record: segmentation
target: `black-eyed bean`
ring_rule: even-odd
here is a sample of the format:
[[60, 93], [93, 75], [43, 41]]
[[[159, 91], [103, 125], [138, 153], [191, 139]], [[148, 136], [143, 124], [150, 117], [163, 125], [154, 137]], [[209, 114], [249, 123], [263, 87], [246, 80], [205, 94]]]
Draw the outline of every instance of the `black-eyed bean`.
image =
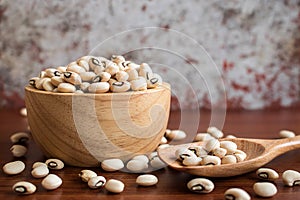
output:
[[115, 82], [111, 84], [110, 89], [112, 92], [125, 92], [129, 90], [130, 88], [130, 83], [126, 81], [122, 82]]
[[138, 72], [140, 68], [140, 65], [133, 62], [131, 62], [127, 65], [129, 69], [130, 68], [137, 70]]
[[49, 167], [48, 169], [47, 165], [40, 165], [38, 166], [32, 169], [34, 170], [31, 171], [31, 175], [35, 178], [42, 178], [48, 175], [49, 173]]
[[46, 163], [42, 162], [35, 162], [34, 164], [33, 162], [32, 169], [33, 169], [40, 166], [48, 167]]
[[129, 75], [124, 71], [118, 71], [115, 75], [116, 80], [119, 82], [123, 82], [128, 80]]
[[95, 82], [108, 82], [110, 80], [111, 76], [108, 72], [101, 72], [97, 75], [96, 75], [92, 81]]
[[109, 61], [107, 63], [106, 61], [106, 66], [105, 71], [109, 73], [113, 76], [119, 71], [119, 68], [117, 64], [113, 62]]
[[130, 159], [135, 160], [140, 160], [146, 163], [150, 162], [149, 161], [149, 158], [145, 155], [136, 155], [138, 156], [134, 156], [134, 157]]
[[25, 163], [21, 161], [12, 161], [14, 162], [9, 162], [4, 165], [3, 168], [3, 172], [6, 174], [11, 175], [15, 175], [20, 173], [24, 171], [25, 167]]
[[105, 183], [106, 185], [106, 181], [105, 177], [101, 176], [97, 176], [95, 177], [91, 177], [88, 181], [88, 185], [91, 189], [95, 189], [99, 188], [104, 187]]
[[40, 90], [43, 90], [43, 82], [48, 78], [46, 77], [42, 77], [44, 78], [40, 78], [35, 81], [35, 87]]
[[80, 85], [80, 89], [85, 92], [87, 92], [90, 85], [90, 83], [88, 82], [82, 82]]
[[201, 162], [201, 165], [220, 165], [221, 163], [221, 159], [219, 157], [215, 156], [207, 155], [209, 156], [203, 157], [203, 158]]
[[57, 87], [60, 83], [64, 83], [65, 82], [63, 78], [60, 76], [55, 76], [51, 78], [51, 83], [55, 86]]
[[65, 81], [74, 85], [80, 85], [82, 82], [80, 75], [78, 73], [72, 72], [66, 71], [68, 72], [64, 72], [63, 75], [63, 77]]
[[74, 93], [76, 91], [76, 87], [73, 85], [69, 83], [60, 83], [57, 88], [58, 93], [59, 92], [66, 93]]
[[208, 152], [210, 152], [214, 150], [216, 148], [220, 148], [220, 143], [217, 139], [213, 138], [212, 139], [205, 141], [204, 144], [203, 148]]
[[83, 182], [88, 182], [90, 178], [95, 177], [97, 177], [97, 175], [94, 171], [85, 169], [86, 170], [81, 170], [81, 171], [78, 175], [81, 179]]
[[168, 142], [167, 138], [163, 136], [161, 139], [160, 144], [167, 144]]
[[250, 200], [251, 198], [249, 194], [244, 190], [240, 188], [230, 188], [225, 191], [224, 196], [225, 200]]
[[233, 155], [228, 155], [224, 156], [221, 160], [221, 164], [232, 164], [237, 163], [237, 160], [235, 156]]
[[117, 64], [119, 68], [119, 70], [124, 71], [128, 69], [129, 68], [129, 64], [132, 62], [128, 61], [123, 61], [119, 63], [117, 63]]
[[141, 76], [145, 78], [145, 79], [149, 79], [148, 78], [153, 76], [153, 73], [151, 68], [147, 63], [143, 63], [140, 65], [139, 72], [139, 76]]
[[104, 65], [99, 65], [101, 66], [96, 66], [94, 69], [95, 74], [99, 74], [105, 71], [105, 69]]
[[107, 159], [101, 162], [101, 166], [103, 170], [110, 172], [121, 170], [124, 166], [124, 164], [122, 160], [118, 159], [114, 158], [116, 159]]
[[77, 64], [77, 62], [72, 62], [68, 64], [67, 67], [67, 71], [69, 72], [73, 72], [77, 74], [79, 74], [86, 71], [85, 68], [82, 67]]
[[206, 133], [197, 133], [193, 141], [195, 142], [200, 141], [204, 141], [212, 139], [212, 136], [210, 134]]
[[80, 59], [78, 60], [77, 61], [77, 65], [78, 65], [85, 69], [86, 72], [87, 70], [87, 73], [90, 69], [88, 61], [85, 59]]
[[277, 189], [275, 185], [269, 182], [258, 182], [253, 185], [253, 189], [256, 195], [263, 197], [270, 197], [274, 196], [277, 192]]
[[103, 93], [108, 92], [110, 87], [109, 83], [105, 82], [99, 82], [95, 83], [90, 84], [89, 88], [88, 86], [88, 91], [92, 93]]
[[54, 91], [52, 90], [56, 87], [52, 84], [51, 78], [45, 78], [45, 80], [43, 82], [42, 86], [45, 91]]
[[67, 71], [67, 67], [63, 66], [59, 66], [56, 68], [58, 72], [59, 71], [62, 75], [62, 73]]
[[165, 134], [166, 138], [169, 140], [176, 140], [176, 141], [185, 139], [186, 137], [186, 133], [184, 131], [180, 130], [171, 130], [170, 132], [166, 133]]
[[200, 193], [209, 193], [213, 191], [214, 187], [214, 186], [213, 182], [208, 179], [204, 178], [196, 178], [191, 180], [187, 183], [187, 185], [188, 189], [193, 192]]
[[138, 79], [138, 74], [137, 70], [136, 70], [132, 68], [128, 68], [126, 71], [128, 75], [128, 81], [132, 81], [133, 80]]
[[112, 55], [111, 57], [111, 61], [112, 61], [117, 64], [118, 64], [125, 61], [125, 58], [123, 56], [119, 55]]
[[134, 172], [142, 172], [148, 168], [148, 163], [145, 162], [141, 160], [129, 160], [126, 165], [126, 167], [129, 171]]
[[196, 154], [194, 152], [190, 150], [185, 147], [181, 147], [183, 148], [180, 148], [175, 151], [175, 155], [177, 159], [182, 160], [186, 157], [188, 157]]
[[20, 157], [24, 156], [27, 152], [27, 147], [26, 147], [22, 145], [17, 144], [13, 145], [10, 149], [10, 150], [14, 157]]
[[243, 151], [238, 149], [232, 154], [236, 156], [237, 160], [237, 162], [240, 162], [245, 160], [247, 156], [247, 154]]
[[279, 132], [279, 136], [282, 138], [290, 138], [295, 137], [295, 133], [291, 131], [287, 130], [282, 130]]
[[29, 83], [32, 87], [37, 88], [36, 86], [36, 82], [41, 78], [38, 77], [32, 77], [29, 81]]
[[29, 182], [25, 181], [21, 181], [16, 183], [12, 186], [12, 190], [16, 193], [22, 195], [27, 195], [35, 193], [36, 189], [36, 186], [33, 184]]
[[137, 79], [130, 81], [131, 87], [132, 90], [135, 91], [146, 90], [147, 88], [147, 83], [145, 78], [140, 76]]
[[153, 73], [152, 77], [149, 77], [147, 80], [147, 88], [154, 88], [162, 84], [162, 78], [157, 74]]
[[222, 148], [216, 148], [214, 149], [213, 149], [212, 153], [214, 154], [212, 155], [218, 156], [216, 157], [222, 158], [226, 155], [227, 151], [226, 149]]
[[91, 57], [88, 61], [89, 67], [93, 70], [95, 71], [96, 68], [100, 68], [104, 70], [105, 66], [105, 61], [103, 61], [96, 57]]
[[194, 166], [201, 165], [202, 161], [202, 158], [200, 157], [198, 157], [194, 154], [193, 154], [190, 156], [184, 157], [182, 161], [182, 164], [186, 166]]
[[260, 168], [256, 171], [256, 175], [259, 176], [257, 177], [263, 180], [273, 181], [279, 178], [279, 174], [274, 170], [269, 168]]
[[10, 140], [13, 144], [18, 143], [24, 143], [28, 141], [29, 139], [30, 138], [28, 133], [24, 132], [17, 132], [15, 133], [10, 136]]
[[298, 185], [300, 185], [300, 172], [293, 170], [288, 170], [284, 171], [282, 175], [282, 179], [285, 185], [290, 187]]
[[231, 141], [221, 141], [220, 143], [220, 147], [225, 149], [227, 150], [227, 154], [234, 154], [232, 153], [236, 152], [237, 148], [237, 144]]
[[60, 159], [50, 158], [52, 159], [47, 159], [45, 162], [47, 165], [49, 169], [59, 170], [64, 168], [64, 164], [63, 161], [59, 160]]
[[217, 138], [218, 139], [223, 137], [224, 135], [222, 131], [215, 127], [208, 127], [207, 132], [208, 133], [215, 138]]
[[158, 183], [158, 179], [155, 175], [149, 174], [145, 174], [138, 176], [136, 179], [136, 183], [141, 186], [152, 186], [157, 184]]
[[52, 78], [54, 76], [58, 76], [58, 78], [61, 74], [62, 73], [57, 70], [58, 69], [53, 68], [49, 68], [45, 70], [45, 75], [50, 78]]
[[88, 71], [87, 72], [83, 72], [79, 74], [81, 78], [82, 81], [84, 82], [88, 82], [93, 80], [96, 75], [94, 72]]
[[48, 175], [42, 180], [41, 185], [42, 185], [44, 189], [49, 190], [54, 190], [61, 186], [62, 184], [62, 179], [58, 176], [54, 174], [50, 174]]
[[125, 187], [124, 183], [118, 180], [114, 179], [110, 179], [110, 181], [109, 179], [105, 185], [105, 189], [110, 192], [115, 193], [119, 193], [123, 192], [123, 191]]
[[201, 146], [193, 146], [195, 147], [190, 147], [187, 149], [193, 152], [194, 152], [195, 155], [199, 157], [204, 157], [208, 155], [208, 152]]

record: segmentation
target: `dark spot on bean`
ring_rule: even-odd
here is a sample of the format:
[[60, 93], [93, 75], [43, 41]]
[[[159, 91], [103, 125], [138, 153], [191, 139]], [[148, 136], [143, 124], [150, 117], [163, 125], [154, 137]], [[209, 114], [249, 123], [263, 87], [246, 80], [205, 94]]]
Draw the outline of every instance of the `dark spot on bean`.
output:
[[124, 82], [115, 82], [111, 85], [119, 86], [119, 87], [124, 85]]
[[60, 76], [62, 74], [58, 71], [55, 71], [54, 74], [54, 76]]
[[14, 188], [14, 190], [16, 193], [20, 193], [20, 194], [24, 193], [28, 192], [27, 191], [26, 187], [22, 186], [18, 186]]
[[197, 184], [191, 187], [191, 189], [192, 191], [199, 192], [203, 191], [205, 189], [201, 184]]
[[105, 182], [101, 180], [99, 181], [94, 185], [97, 187], [102, 187], [105, 183]]
[[58, 166], [56, 162], [52, 161], [51, 160], [48, 164], [49, 169], [50, 168], [54, 168]]
[[153, 84], [157, 83], [158, 82], [158, 78], [153, 78], [149, 80], [151, 81], [150, 82]]
[[263, 179], [268, 179], [269, 177], [268, 173], [264, 172], [262, 172], [258, 174], [259, 177]]
[[30, 85], [35, 87], [36, 81], [32, 79], [29, 81], [29, 83]]
[[227, 194], [226, 196], [225, 194], [225, 199], [228, 200], [235, 200], [235, 196], [231, 194]]
[[66, 78], [70, 78], [72, 74], [71, 72], [64, 72], [64, 77]]
[[98, 59], [92, 58], [91, 59], [92, 63], [96, 65], [100, 66], [100, 63]]
[[207, 163], [206, 166], [211, 165], [215, 165], [215, 163], [209, 162], [211, 163]]
[[106, 68], [106, 62], [105, 61], [101, 61], [103, 67]]
[[112, 59], [116, 59], [118, 57], [116, 55], [112, 55], [111, 58]]
[[101, 82], [101, 77], [98, 75], [93, 78], [93, 82]]
[[188, 154], [182, 154], [179, 156], [182, 160], [186, 157], [190, 157], [190, 155]]
[[300, 185], [300, 180], [296, 180], [295, 182], [294, 180], [293, 186]]

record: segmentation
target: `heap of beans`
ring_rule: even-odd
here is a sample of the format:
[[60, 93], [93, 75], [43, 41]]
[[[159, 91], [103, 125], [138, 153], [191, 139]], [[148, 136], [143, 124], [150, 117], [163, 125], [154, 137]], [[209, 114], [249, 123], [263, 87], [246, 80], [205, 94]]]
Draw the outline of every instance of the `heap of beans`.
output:
[[137, 64], [130, 61], [126, 61], [124, 57], [120, 55], [114, 55], [109, 59], [102, 57], [88, 56], [84, 56], [70, 63], [66, 66], [61, 66], [54, 68], [48, 68], [40, 72], [39, 76], [31, 78], [29, 82], [30, 85], [37, 89], [54, 92], [69, 93], [96, 93], [117, 92], [136, 91], [145, 90], [156, 87], [162, 84], [162, 78], [157, 74], [153, 72], [150, 66], [146, 63]]

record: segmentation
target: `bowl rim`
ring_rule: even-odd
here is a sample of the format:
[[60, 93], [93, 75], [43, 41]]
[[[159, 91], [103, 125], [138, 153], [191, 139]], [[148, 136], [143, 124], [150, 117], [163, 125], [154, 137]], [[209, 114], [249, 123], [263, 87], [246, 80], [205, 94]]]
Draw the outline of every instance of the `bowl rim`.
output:
[[158, 86], [158, 87], [145, 90], [141, 91], [133, 91], [119, 92], [115, 92], [97, 93], [66, 93], [56, 92], [41, 90], [37, 89], [30, 85], [27, 85], [24, 87], [25, 91], [31, 92], [34, 93], [45, 94], [57, 96], [96, 96], [110, 96], [114, 95], [121, 96], [131, 95], [135, 94], [136, 95], [145, 94], [149, 94], [157, 92], [163, 90], [167, 89], [170, 90], [170, 88], [171, 88], [169, 83], [163, 82], [162, 85]]

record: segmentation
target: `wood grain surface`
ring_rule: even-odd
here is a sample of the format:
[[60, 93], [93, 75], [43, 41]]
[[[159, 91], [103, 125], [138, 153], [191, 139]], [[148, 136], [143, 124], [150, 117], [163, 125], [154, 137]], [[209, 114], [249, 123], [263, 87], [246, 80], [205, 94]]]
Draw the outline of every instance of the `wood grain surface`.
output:
[[[192, 199], [224, 199], [223, 195], [226, 189], [233, 187], [240, 187], [248, 191], [253, 199], [263, 199], [256, 196], [253, 191], [252, 186], [258, 180], [253, 172], [234, 177], [224, 178], [210, 178], [215, 184], [215, 188], [213, 192], [209, 194], [198, 194], [192, 193], [187, 189], [186, 185], [189, 180], [198, 176], [188, 174], [183, 172], [179, 172], [167, 167], [151, 173], [157, 175], [159, 182], [155, 187], [140, 187], [136, 185], [135, 180], [138, 174], [133, 174], [122, 172], [118, 172], [110, 173], [102, 171], [99, 167], [91, 168], [108, 179], [113, 178], [121, 180], [125, 183], [125, 189], [123, 193], [119, 194], [111, 194], [104, 190], [92, 190], [88, 188], [87, 184], [80, 181], [78, 174], [83, 168], [66, 166], [62, 171], [51, 171], [63, 178], [63, 184], [59, 189], [52, 191], [46, 191], [41, 186], [41, 179], [34, 179], [30, 174], [31, 164], [36, 161], [44, 161], [44, 157], [39, 148], [31, 139], [28, 145], [28, 153], [22, 160], [26, 162], [26, 167], [25, 171], [18, 175], [14, 176], [5, 175], [2, 170], [2, 166], [7, 162], [14, 160], [9, 150], [11, 144], [8, 137], [13, 133], [19, 131], [26, 131], [27, 123], [27, 119], [20, 116], [18, 110], [1, 110], [0, 115], [0, 199], [41, 199], [45, 200], [52, 199], [95, 199], [97, 198], [115, 200], [160, 199], [183, 199], [187, 200]], [[252, 111], [227, 111], [223, 131], [227, 134], [233, 134], [240, 137], [268, 139], [278, 138], [278, 134], [281, 129], [290, 129], [300, 134], [300, 123], [299, 106], [291, 108], [276, 110]], [[277, 199], [292, 200], [299, 199], [300, 193], [300, 186], [292, 187], [285, 187], [281, 179], [282, 172], [288, 169], [292, 169], [300, 171], [300, 149], [297, 149], [280, 156], [264, 166], [270, 167], [279, 172], [280, 178], [275, 181], [278, 191], [276, 195], [269, 199]], [[193, 130], [196, 123], [198, 131], [205, 131], [210, 123], [212, 115], [210, 111], [200, 111], [200, 120], [197, 117], [199, 113], [194, 111], [171, 112], [168, 128], [175, 129], [179, 127], [188, 133], [188, 137], [183, 141], [176, 143], [190, 142], [195, 135], [197, 130]], [[37, 185], [37, 190], [35, 194], [27, 196], [18, 196], [11, 191], [11, 188], [14, 183], [21, 180], [27, 180], [32, 182]]]

